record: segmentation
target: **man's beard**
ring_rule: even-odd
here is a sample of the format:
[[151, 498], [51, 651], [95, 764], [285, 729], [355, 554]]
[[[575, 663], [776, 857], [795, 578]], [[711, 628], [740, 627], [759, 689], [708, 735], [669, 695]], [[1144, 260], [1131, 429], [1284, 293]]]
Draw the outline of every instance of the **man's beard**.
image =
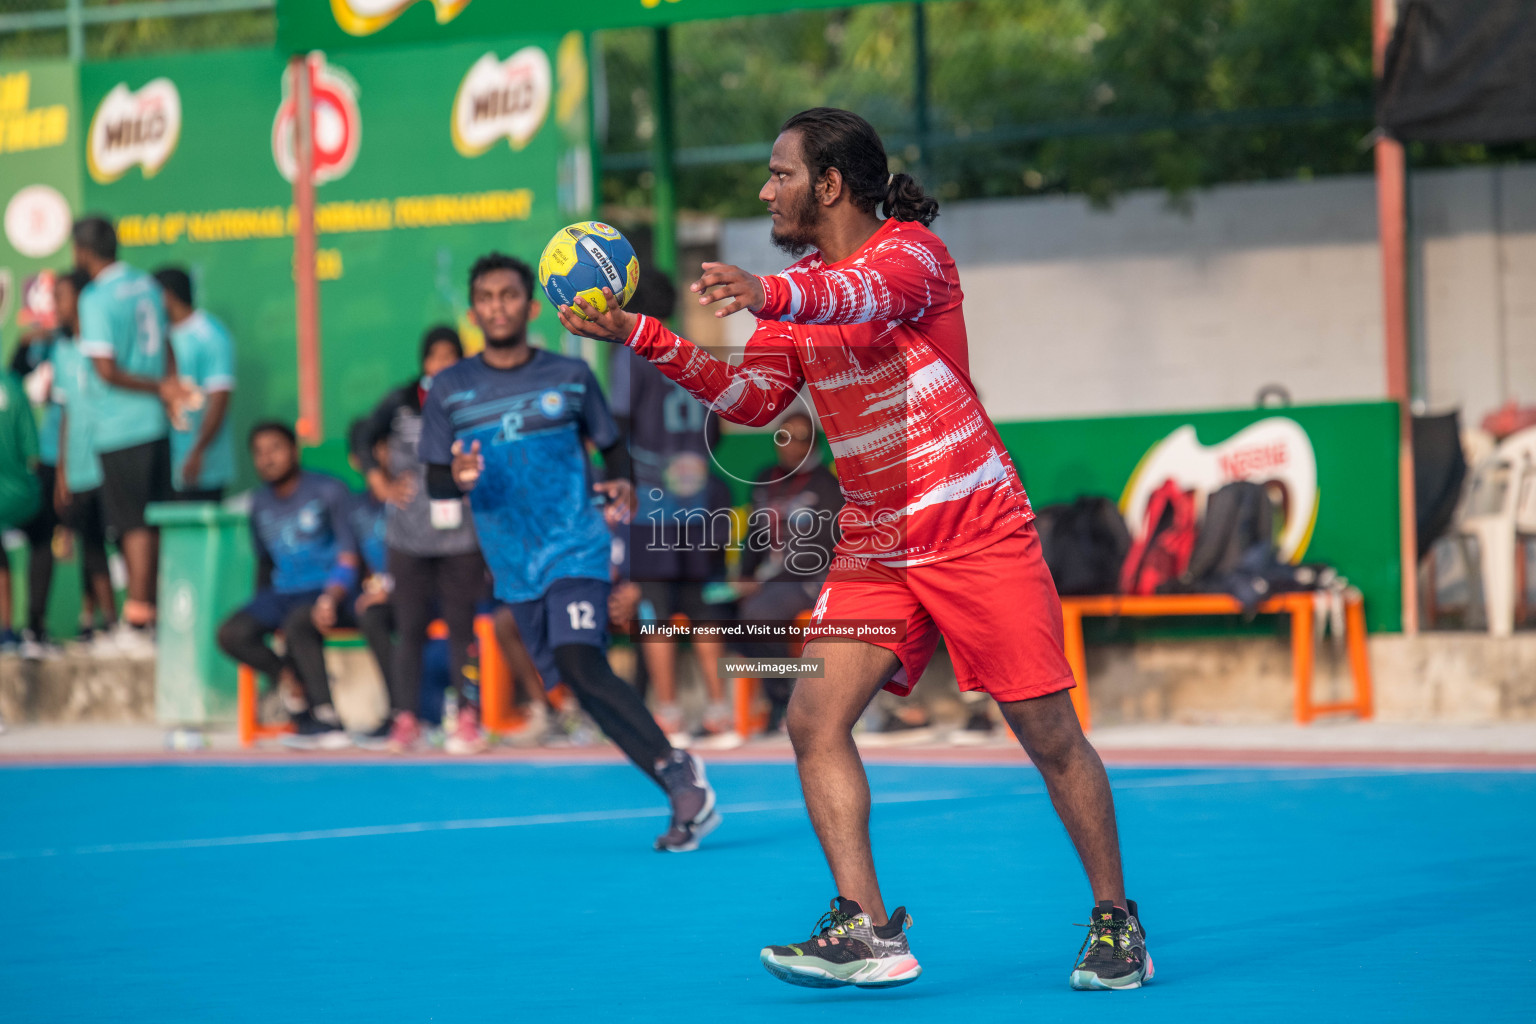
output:
[[519, 331], [502, 338], [494, 338], [488, 334], [484, 336], [487, 347], [499, 349], [505, 349], [514, 347], [525, 339], [526, 331]]
[[802, 256], [815, 245], [813, 233], [817, 225], [819, 210], [813, 195], [808, 189], [799, 200], [794, 200], [780, 216], [790, 225], [782, 230], [771, 230], [770, 241], [779, 249], [795, 259]]

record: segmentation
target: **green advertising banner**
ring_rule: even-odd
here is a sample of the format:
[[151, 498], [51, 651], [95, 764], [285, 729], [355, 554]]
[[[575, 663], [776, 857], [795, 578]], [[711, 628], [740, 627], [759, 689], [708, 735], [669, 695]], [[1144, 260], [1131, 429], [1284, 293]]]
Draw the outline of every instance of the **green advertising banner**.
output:
[[572, 6], [531, 4], [502, 0], [278, 0], [278, 48], [291, 54], [316, 49], [334, 50], [379, 45], [389, 46], [541, 32], [585, 31], [783, 12], [812, 8], [847, 7], [884, 0], [585, 0]]
[[[481, 340], [467, 318], [467, 270], [478, 256], [496, 248], [535, 263], [547, 239], [562, 225], [587, 214], [592, 200], [584, 38], [573, 33], [326, 58], [310, 56], [315, 85], [318, 257], [325, 445], [305, 460], [336, 471], [345, 465], [345, 429], [389, 389], [417, 372], [419, 338], [435, 322], [455, 325], [475, 352]], [[82, 108], [87, 114], [85, 204], [116, 219], [125, 260], [148, 269], [180, 263], [192, 273], [198, 303], [227, 323], [237, 342], [238, 383], [232, 408], [238, 437], [257, 419], [293, 421], [297, 413], [294, 286], [291, 128], [294, 111], [286, 62], [268, 50], [233, 52], [87, 65], [81, 71]], [[570, 341], [546, 308], [531, 330], [533, 343], [561, 349]]]
[[[66, 61], [0, 64], [0, 202], [3, 206], [3, 230], [0, 234], [0, 333], [8, 343], [34, 326], [52, 326], [51, 273], [71, 267], [70, 227], [80, 205], [80, 171], [76, 158], [80, 134], [78, 92], [74, 67]], [[2, 355], [9, 361], [9, 346]]]
[[[1295, 563], [1323, 563], [1335, 568], [1363, 592], [1370, 631], [1401, 630], [1401, 583], [1397, 495], [1398, 413], [1394, 403], [1370, 403], [998, 423], [998, 428], [1037, 509], [1089, 495], [1116, 499], [1133, 531], [1139, 526], [1149, 493], [1171, 478], [1203, 498], [1233, 479], [1263, 483], [1276, 502], [1280, 522], [1277, 537], [1280, 557]], [[750, 501], [749, 480], [775, 457], [768, 432], [727, 433], [716, 452], [717, 466], [732, 483], [735, 500]], [[1126, 633], [1146, 632], [1145, 626], [1127, 620], [1119, 628]], [[1234, 618], [1218, 628], [1241, 629]]]
[[1398, 412], [1394, 403], [1367, 403], [1007, 423], [998, 425], [1036, 508], [1090, 494], [1116, 498], [1134, 531], [1151, 491], [1170, 478], [1204, 496], [1234, 479], [1264, 483], [1277, 500], [1281, 523], [1277, 540], [1284, 560], [1332, 565], [1364, 593], [1368, 627], [1373, 631], [1401, 630], [1401, 572], [1398, 515]]

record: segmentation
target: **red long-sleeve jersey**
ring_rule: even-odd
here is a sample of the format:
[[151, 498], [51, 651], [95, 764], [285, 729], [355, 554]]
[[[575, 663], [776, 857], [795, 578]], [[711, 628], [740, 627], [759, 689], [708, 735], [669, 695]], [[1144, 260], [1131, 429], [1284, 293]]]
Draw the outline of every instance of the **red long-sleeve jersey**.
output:
[[835, 459], [844, 499], [838, 554], [900, 567], [933, 563], [984, 547], [1034, 518], [1022, 483], [970, 380], [961, 288], [955, 265], [941, 239], [921, 224], [890, 219], [852, 256], [829, 266], [814, 252], [778, 275], [762, 278], [767, 300], [740, 361], [724, 362], [642, 315], [626, 343], [727, 420], [750, 425], [765, 425], [783, 412], [806, 382]]

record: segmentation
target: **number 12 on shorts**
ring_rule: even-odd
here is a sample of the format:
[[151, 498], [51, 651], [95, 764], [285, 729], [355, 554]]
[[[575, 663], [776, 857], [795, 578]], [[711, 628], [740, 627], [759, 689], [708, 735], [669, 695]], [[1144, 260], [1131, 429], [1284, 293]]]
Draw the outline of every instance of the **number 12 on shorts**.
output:
[[595, 613], [592, 603], [587, 601], [574, 601], [567, 604], [566, 608], [573, 630], [588, 630], [596, 628]]

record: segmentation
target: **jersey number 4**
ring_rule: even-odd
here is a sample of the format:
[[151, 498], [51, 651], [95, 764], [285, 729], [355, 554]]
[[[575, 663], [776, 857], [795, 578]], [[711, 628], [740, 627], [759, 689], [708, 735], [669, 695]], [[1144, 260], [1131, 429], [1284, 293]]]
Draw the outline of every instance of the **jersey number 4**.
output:
[[571, 629], [576, 630], [590, 630], [596, 628], [595, 612], [591, 602], [584, 601], [570, 602], [565, 608], [571, 620]]

